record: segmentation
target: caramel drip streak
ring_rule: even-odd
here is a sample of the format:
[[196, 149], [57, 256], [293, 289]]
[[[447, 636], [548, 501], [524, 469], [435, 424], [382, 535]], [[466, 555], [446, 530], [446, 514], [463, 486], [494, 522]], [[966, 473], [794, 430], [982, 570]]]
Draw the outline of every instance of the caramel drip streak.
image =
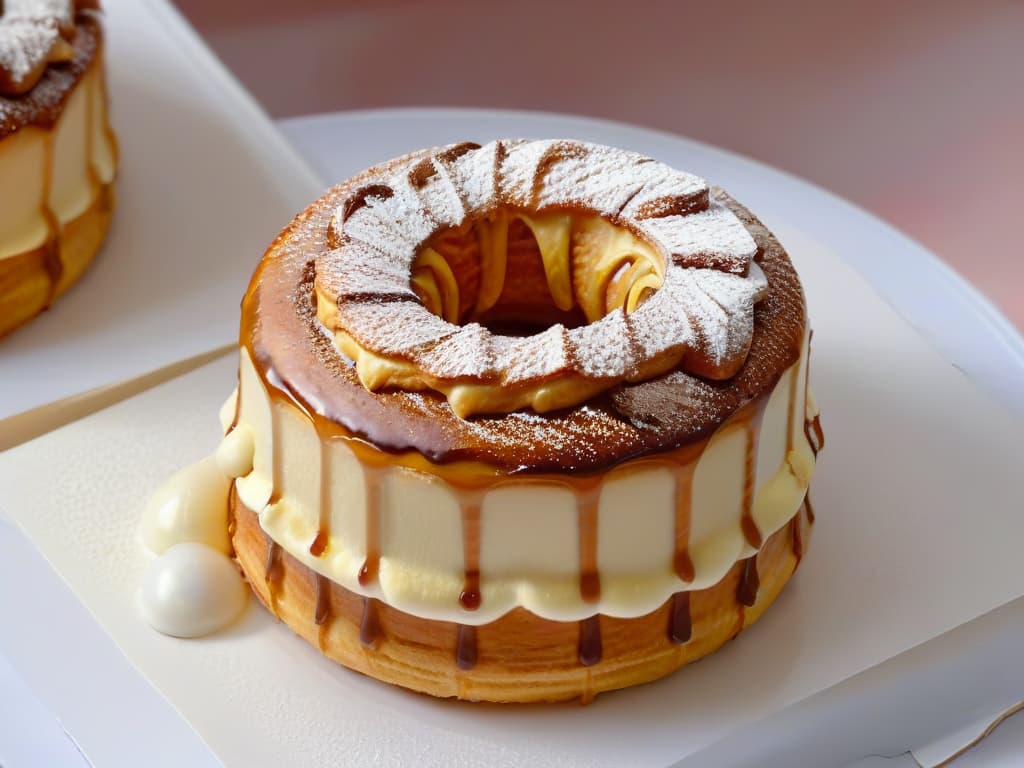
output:
[[50, 195], [52, 190], [53, 176], [55, 135], [51, 130], [47, 134], [44, 144], [44, 180], [40, 210], [47, 227], [47, 234], [43, 249], [43, 267], [49, 279], [49, 291], [44, 307], [49, 307], [56, 295], [64, 270], [60, 246], [60, 224], [50, 205]]
[[673, 565], [675, 572], [680, 580], [687, 583], [692, 582], [695, 576], [695, 568], [688, 550], [692, 516], [692, 496], [694, 475], [699, 458], [699, 453], [684, 463], [673, 464], [672, 468], [675, 481], [674, 496], [674, 548]]
[[328, 545], [332, 508], [331, 510], [330, 455], [327, 439], [321, 435], [319, 441], [319, 465], [319, 493], [318, 528], [317, 533], [309, 549], [310, 553], [317, 557], [322, 557]]
[[753, 505], [756, 488], [757, 470], [757, 453], [761, 424], [764, 412], [762, 403], [746, 421], [744, 426], [746, 437], [744, 463], [744, 482], [742, 506], [741, 526], [743, 534], [750, 546], [759, 549], [763, 542], [763, 537], [752, 515]]
[[330, 614], [330, 583], [326, 577], [316, 572], [315, 577], [315, 600], [314, 623], [319, 626], [326, 623]]
[[793, 370], [790, 375], [790, 384], [788, 394], [786, 435], [787, 433], [786, 455], [788, 456], [790, 452], [794, 450], [795, 442], [795, 429], [794, 425], [796, 417], [796, 408], [798, 396], [799, 374], [799, 370]]
[[264, 567], [264, 578], [268, 593], [270, 610], [277, 616], [277, 585], [281, 572], [282, 566], [281, 562], [282, 552], [280, 545], [265, 533], [267, 544], [267, 552]]
[[590, 481], [577, 492], [578, 528], [579, 534], [580, 582], [580, 594], [585, 603], [595, 603], [600, 599], [601, 589], [597, 560], [598, 538], [598, 512], [601, 490], [601, 479]]
[[466, 670], [472, 669], [476, 666], [478, 659], [477, 634], [476, 627], [471, 625], [459, 625], [457, 638], [456, 651], [456, 663], [459, 669]]
[[381, 636], [382, 632], [379, 615], [379, 606], [378, 602], [375, 598], [363, 597], [363, 610], [361, 618], [359, 634], [360, 642], [363, 647], [370, 648], [375, 647]]
[[757, 567], [757, 554], [743, 560], [743, 569], [737, 591], [737, 601], [744, 606], [750, 607], [754, 605], [756, 601], [760, 583]]
[[684, 644], [689, 641], [692, 635], [692, 620], [690, 608], [690, 591], [686, 591], [673, 594], [670, 612], [670, 619], [668, 631], [669, 639], [676, 644]]
[[464, 565], [464, 582], [463, 589], [459, 597], [460, 604], [467, 610], [477, 610], [481, 603], [480, 578], [481, 517], [482, 493], [475, 491], [464, 491], [461, 507]]
[[579, 621], [579, 661], [584, 666], [591, 666], [598, 663], [602, 657], [602, 640], [599, 615], [595, 615]]
[[229, 426], [225, 434], [230, 434], [238, 426], [240, 418], [241, 398], [242, 400], [241, 374], [240, 369], [236, 374], [236, 396], [234, 405], [233, 416]]
[[799, 565], [803, 557], [804, 551], [804, 546], [802, 526], [802, 517], [805, 505], [801, 505], [796, 514], [791, 521], [792, 543], [792, 549], [796, 562], [794, 569]]
[[96, 74], [90, 74], [86, 91], [87, 100], [86, 111], [86, 138], [87, 172], [91, 188], [94, 194], [99, 194], [102, 188], [102, 184], [95, 166], [94, 148], [95, 140], [94, 132], [95, 108], [98, 92], [97, 78]]
[[280, 416], [279, 411], [280, 406], [275, 406], [272, 402], [270, 412], [271, 452], [271, 495], [267, 503], [268, 507], [279, 502], [281, 498], [283, 473], [282, 469], [283, 453], [282, 447], [279, 443], [282, 432], [279, 427]]
[[372, 468], [364, 464], [363, 467], [365, 486], [366, 536], [366, 555], [364, 563], [359, 572], [358, 579], [361, 586], [365, 586], [377, 580], [379, 571], [380, 555], [380, 481], [383, 473], [376, 468]]

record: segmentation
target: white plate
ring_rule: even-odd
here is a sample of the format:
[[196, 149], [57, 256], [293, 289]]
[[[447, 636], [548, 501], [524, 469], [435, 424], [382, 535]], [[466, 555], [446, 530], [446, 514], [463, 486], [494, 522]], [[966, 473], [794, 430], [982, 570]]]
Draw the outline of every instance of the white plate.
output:
[[122, 151], [117, 186], [118, 205], [106, 243], [83, 279], [47, 311], [0, 342], [0, 431], [5, 418], [88, 390], [135, 377], [227, 344], [237, 338], [239, 298], [268, 242], [320, 189], [318, 180], [255, 103], [164, 0], [110, 0], [104, 3], [109, 45], [106, 52], [113, 124]]
[[[713, 670], [740, 663], [759, 680], [758, 661], [750, 656], [755, 647], [764, 653], [773, 638], [800, 636], [809, 629], [808, 618], [823, 615], [827, 604], [803, 614], [805, 619], [787, 627], [795, 605], [806, 604], [817, 578], [827, 578], [828, 551], [837, 549], [835, 530], [842, 527], [844, 535], [863, 543], [861, 533], [835, 512], [823, 516], [811, 553], [793, 588], [753, 631], [752, 636], [661, 685], [614, 695], [588, 712], [555, 710], [538, 718], [525, 709], [496, 716], [493, 710], [460, 708], [409, 697], [328, 667], [289, 635], [284, 627], [274, 627], [260, 614], [245, 623], [242, 632], [214, 641], [205, 652], [198, 645], [160, 639], [139, 630], [138, 619], [126, 613], [132, 608], [119, 592], [126, 587], [115, 580], [107, 585], [113, 589], [93, 591], [110, 577], [109, 566], [94, 567], [86, 557], [68, 559], [53, 548], [45, 550], [94, 610], [103, 613], [105, 626], [115, 632], [136, 663], [143, 665], [151, 679], [159, 680], [160, 689], [197, 721], [202, 720], [204, 733], [222, 754], [237, 753], [260, 736], [246, 732], [226, 733], [216, 726], [217, 693], [201, 687], [215, 681], [192, 681], [188, 665], [178, 666], [187, 655], [200, 673], [225, 650], [234, 661], [240, 706], [251, 719], [267, 716], [266, 701], [246, 699], [253, 683], [245, 669], [258, 668], [281, 684], [281, 692], [299, 678], [312, 686], [329, 679], [329, 695], [311, 699], [319, 703], [311, 709], [299, 708], [277, 713], [271, 720], [284, 718], [299, 729], [288, 733], [293, 738], [317, 718], [334, 713], [346, 716], [336, 720], [338, 735], [362, 724], [365, 736], [345, 744], [349, 756], [357, 755], [365, 758], [375, 752], [386, 760], [397, 753], [391, 750], [420, 748], [421, 762], [429, 763], [427, 756], [448, 761], [460, 758], [467, 765], [474, 759], [498, 758], [515, 765], [530, 754], [536, 759], [538, 749], [567, 765], [587, 760], [592, 764], [623, 762], [632, 737], [642, 743], [643, 763], [664, 765], [672, 750], [673, 733], [693, 730], [695, 720], [664, 722], [664, 714], [672, 710], [662, 707], [652, 710], [652, 700], [663, 702], [665, 690], [683, 693], [700, 685], [708, 685]], [[40, 482], [37, 470], [40, 455], [58, 455], [65, 450], [79, 458], [60, 486], [79, 488], [78, 500], [94, 521], [106, 520], [107, 513], [94, 497], [100, 488], [109, 504], [122, 505], [117, 512], [123, 531], [126, 519], [129, 529], [147, 488], [176, 463], [184, 461], [209, 448], [216, 431], [211, 411], [230, 384], [230, 363], [191, 375], [148, 394], [133, 403], [127, 403], [10, 454], [7, 461], [0, 460], [0, 476], [21, 476], [30, 490], [10, 496], [19, 506], [11, 512], [24, 526], [27, 519], [36, 537], [60, 538], [64, 517], [54, 517], [52, 494], [57, 492], [45, 477]], [[47, 646], [46, 632], [30, 621], [18, 623], [18, 647], [11, 651], [12, 640], [0, 637], [0, 648], [9, 653], [31, 684], [34, 676], [49, 677], [51, 683], [44, 702], [61, 717], [70, 710], [83, 719], [83, 711], [93, 699], [79, 685], [57, 690], [51, 679], [103, 679], [105, 668], [97, 654], [85, 653], [88, 663], [83, 671], [82, 659], [55, 653], [52, 639]], [[994, 558], [992, 564], [977, 556], [970, 562], [982, 587], [964, 591], [971, 600], [969, 607], [956, 600], [951, 600], [957, 611], [949, 611], [943, 600], [945, 593], [931, 594], [921, 590], [925, 602], [903, 616], [903, 623], [910, 622], [921, 632], [907, 632], [897, 626], [899, 638], [887, 638], [889, 653], [898, 651], [1007, 600], [1019, 594], [1002, 579], [997, 567], [1002, 558]], [[810, 297], [812, 309], [822, 321], [817, 360], [822, 361], [815, 378], [823, 378], [821, 395], [839, 403], [843, 350], [834, 343], [841, 338], [848, 341], [852, 338], [834, 315], [827, 325], [824, 321], [826, 307], [814, 305], [827, 294], [814, 292]], [[151, 741], [135, 739], [118, 726], [119, 719], [114, 715], [110, 728], [94, 721], [78, 726], [82, 733], [80, 741], [87, 740], [104, 758], [99, 764], [116, 764], [118, 756], [142, 756]], [[976, 395], [967, 384], [949, 372], [918, 340], [911, 351], [923, 369], [944, 371], [946, 384], [966, 401], [970, 401], [972, 410], [1005, 444], [1009, 427], [1001, 413]], [[643, 719], [621, 732], [608, 730], [616, 742], [606, 746], [603, 756], [593, 754], [593, 743], [581, 744], [575, 758], [558, 727], [571, 719], [587, 742], [602, 738], [600, 731], [595, 732], [596, 724], [606, 723], [607, 713], [624, 707], [644, 714]], [[419, 143], [445, 141], [462, 135], [431, 136], [415, 121], [403, 128], [397, 127], [408, 122], [404, 115], [376, 116], [362, 129], [352, 128], [349, 136], [333, 134], [340, 145], [365, 146], [382, 136], [382, 124], [391, 123], [393, 134], [402, 131], [419, 136]], [[740, 718], [755, 716], [764, 696], [778, 690], [789, 696], [804, 684], [797, 681], [813, 663], [807, 658], [769, 686], [754, 689], [737, 705]], [[824, 456], [823, 471], [831, 461], [831, 475], [822, 474], [823, 487], [827, 478], [848, 485], [850, 481], [839, 469], [840, 458], [863, 463], [863, 455], [850, 457], [851, 446], [838, 426], [842, 420], [848, 432], [857, 420], [833, 411], [833, 445]], [[659, 135], [664, 152], [629, 141], [644, 132], [617, 126], [615, 135], [597, 135], [601, 124], [591, 124], [590, 138], [631, 146], [669, 158], [674, 144], [677, 158], [682, 151], [694, 151], [688, 142]], [[851, 291], [874, 307], [863, 322], [866, 331], [892, 329], [903, 344], [914, 340], [914, 335], [891, 317], [878, 327], [873, 323], [887, 313], [852, 276], [846, 279]], [[850, 658], [840, 660], [848, 674], [886, 656], [879, 648], [865, 649], [879, 641], [868, 632], [860, 646], [852, 649]], [[875, 237], [889, 243], [894, 259], [901, 253], [891, 240], [893, 234], [860, 213], [856, 225], [876, 232], [864, 234], [850, 223], [836, 228], [845, 237]], [[911, 423], [924, 429], [930, 417], [940, 412], [940, 405], [926, 398], [907, 402]], [[128, 717], [136, 705], [136, 693], [118, 696], [122, 688], [113, 685], [107, 706]], [[806, 253], [816, 247], [807, 235], [784, 225], [779, 229], [785, 241], [803, 242], [793, 250]], [[834, 282], [842, 270], [813, 270], [813, 263], [808, 263], [808, 277], [816, 271], [815, 284], [832, 282], [828, 296], [837, 294]], [[127, 438], [128, 424], [137, 425], [132, 432], [132, 452], [100, 439], [93, 445], [94, 437], [109, 434], [111, 440]], [[897, 579], [889, 583], [903, 583], [898, 561], [872, 564], [872, 573], [886, 571]], [[68, 615], [68, 634], [97, 634], [95, 624], [75, 627], [76, 617]], [[705, 164], [697, 169], [716, 180], [724, 180], [708, 159], [715, 151], [705, 147]], [[374, 704], [371, 709], [346, 701], [345, 693], [367, 696]], [[86, 467], [97, 470], [85, 485], [76, 485], [74, 475]], [[176, 665], [171, 669], [153, 665], [151, 653], [157, 645], [160, 659]], [[173, 763], [178, 739], [162, 748], [161, 754]], [[747, 164], [747, 173], [756, 180], [766, 172], [759, 165]], [[116, 543], [117, 557], [125, 557], [127, 542], [119, 538]], [[382, 735], [374, 726], [384, 718], [389, 724], [388, 735]], [[733, 175], [743, 176], [734, 165], [745, 162], [728, 155]], [[280, 655], [288, 659], [288, 667], [267, 662]], [[903, 366], [902, 375], [912, 377], [917, 373], [914, 366]], [[287, 694], [292, 701], [304, 702], [303, 696], [290, 689]], [[156, 435], [146, 429], [146, 412], [152, 417]], [[864, 404], [848, 386], [843, 396]], [[571, 122], [578, 125], [578, 121], [541, 116], [538, 120]], [[816, 675], [828, 672], [818, 656]], [[531, 734], [528, 740], [514, 738], [522, 729]], [[69, 519], [82, 514], [81, 509], [66, 510]], [[357, 165], [366, 165], [379, 157], [364, 157]], [[921, 509], [908, 509], [908, 516], [920, 517]], [[502, 115], [492, 115], [487, 118], [499, 126]], [[400, 148], [382, 150], [385, 154], [414, 146], [410, 143]], [[877, 488], [867, 488], [862, 495], [867, 500]], [[932, 263], [927, 257], [921, 268], [926, 273]], [[1005, 483], [996, 490], [1001, 498], [1007, 491]], [[94, 538], [89, 547], [93, 549], [104, 542]], [[837, 205], [835, 200], [826, 196], [824, 205]], [[454, 744], [464, 750], [453, 755]], [[846, 239], [832, 247], [849, 245]], [[322, 750], [319, 742], [307, 746]], [[904, 747], [916, 746], [917, 741], [909, 741]], [[851, 353], [862, 354], [853, 344]], [[422, 729], [434, 733], [428, 739]], [[22, 606], [21, 611], [30, 611], [32, 606]], [[736, 190], [737, 184], [729, 182], [727, 186]], [[990, 471], [993, 467], [983, 467], [977, 471]], [[26, 516], [26, 509], [32, 509], [34, 514]], [[906, 434], [899, 436], [905, 446]], [[135, 556], [127, 549], [129, 561]], [[864, 574], [851, 567], [851, 573]], [[34, 653], [35, 640], [40, 650]], [[758, 185], [748, 180], [750, 188]], [[906, 542], [906, 531], [900, 532]], [[68, 728], [76, 736], [76, 728]], [[582, 754], [586, 747], [589, 757]], [[49, 535], [43, 531], [49, 525]]]

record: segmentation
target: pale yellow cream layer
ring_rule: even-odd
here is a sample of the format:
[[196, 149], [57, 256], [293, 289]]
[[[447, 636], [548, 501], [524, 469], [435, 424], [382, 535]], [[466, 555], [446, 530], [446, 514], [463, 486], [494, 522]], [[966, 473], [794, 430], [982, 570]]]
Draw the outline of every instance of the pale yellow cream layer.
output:
[[[734, 563], [756, 552], [741, 532], [746, 428], [726, 423], [710, 439], [695, 470], [688, 549], [695, 568], [695, 580], [684, 584], [674, 572], [674, 474], [654, 457], [629, 462], [611, 471], [602, 486], [597, 519], [597, 564], [602, 588], [599, 603], [586, 603], [580, 596], [579, 516], [574, 495], [566, 486], [540, 479], [509, 479], [486, 493], [481, 509], [480, 576], [482, 603], [477, 611], [464, 610], [458, 600], [464, 584], [462, 515], [455, 489], [432, 474], [396, 467], [380, 476], [380, 579], [364, 587], [356, 577], [366, 557], [367, 521], [364, 468], [342, 439], [328, 442], [329, 510], [320, 510], [320, 439], [307, 416], [281, 399], [269, 397], [246, 352], [241, 355], [238, 434], [217, 455], [223, 467], [232, 467], [240, 500], [259, 513], [261, 528], [291, 555], [349, 590], [382, 599], [390, 605], [420, 617], [472, 624], [490, 622], [518, 605], [551, 620], [575, 620], [597, 613], [621, 617], [644, 616], [680, 590], [706, 588], [719, 581]], [[782, 375], [765, 408], [756, 455], [756, 485], [752, 516], [765, 539], [790, 521], [801, 506], [814, 466], [814, 454], [804, 432], [804, 419], [817, 413], [806, 387], [807, 339], [798, 362]], [[309, 554], [323, 514], [330, 536], [322, 557]], [[281, 478], [272, 505], [272, 464], [277, 453]], [[222, 413], [226, 428], [235, 409], [231, 400]], [[797, 400], [789, 409], [791, 390]]]
[[102, 192], [102, 186], [113, 180], [116, 168], [116, 150], [107, 127], [106, 97], [102, 68], [98, 63], [86, 73], [75, 87], [55, 125], [49, 129], [31, 126], [19, 130], [0, 141], [0, 259], [35, 249], [44, 243], [49, 233], [48, 214], [52, 213], [59, 224], [65, 224], [84, 212]]

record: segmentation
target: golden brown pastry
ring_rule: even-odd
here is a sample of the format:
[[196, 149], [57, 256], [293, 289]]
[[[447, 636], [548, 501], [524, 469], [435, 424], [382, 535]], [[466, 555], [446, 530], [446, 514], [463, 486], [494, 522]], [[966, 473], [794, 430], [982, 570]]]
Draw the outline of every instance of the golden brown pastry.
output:
[[717, 648], [762, 614], [800, 562], [813, 518], [806, 495], [822, 436], [808, 385], [809, 330], [800, 282], [782, 246], [743, 206], [702, 180], [631, 152], [572, 141], [501, 141], [426, 150], [379, 165], [332, 189], [293, 220], [268, 249], [243, 300], [238, 390], [222, 414], [226, 434], [215, 462], [231, 478], [227, 523], [235, 556], [257, 595], [276, 615], [331, 658], [362, 673], [434, 695], [493, 701], [589, 700], [598, 692], [653, 680]]
[[37, 315], [79, 278], [98, 250], [106, 233], [114, 205], [113, 182], [117, 164], [117, 146], [108, 122], [106, 89], [104, 80], [102, 30], [96, 5], [48, 0], [4, 0], [0, 17], [0, 336]]

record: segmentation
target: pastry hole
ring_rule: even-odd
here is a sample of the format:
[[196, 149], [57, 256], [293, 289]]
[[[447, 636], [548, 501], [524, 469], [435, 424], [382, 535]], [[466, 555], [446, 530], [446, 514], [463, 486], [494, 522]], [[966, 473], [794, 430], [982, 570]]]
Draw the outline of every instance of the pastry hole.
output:
[[599, 217], [556, 211], [539, 214], [515, 211], [498, 211], [469, 223], [437, 233], [420, 251], [413, 264], [411, 286], [427, 310], [453, 324], [479, 323], [497, 335], [530, 336], [559, 323], [569, 329], [595, 322], [614, 310], [635, 311], [661, 287], [665, 272], [665, 260], [653, 246]]

